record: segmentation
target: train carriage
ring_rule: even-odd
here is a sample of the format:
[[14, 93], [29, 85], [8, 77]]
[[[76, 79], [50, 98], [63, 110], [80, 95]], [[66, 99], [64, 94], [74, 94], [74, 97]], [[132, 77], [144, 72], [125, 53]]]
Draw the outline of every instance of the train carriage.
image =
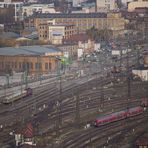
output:
[[143, 98], [140, 105], [143, 107], [148, 107], [148, 98], [144, 98], [144, 100]]
[[100, 126], [110, 123], [124, 119], [134, 116], [138, 115], [143, 113], [144, 109], [140, 106], [136, 107], [135, 107], [124, 110], [119, 112], [113, 113], [112, 114], [103, 116], [98, 118], [94, 121], [94, 125], [96, 126]]
[[33, 92], [31, 88], [28, 88], [24, 90], [13, 94], [5, 97], [4, 99], [3, 97], [2, 103], [4, 104], [8, 104], [18, 100], [25, 97], [32, 95]]
[[143, 114], [143, 108], [139, 106], [138, 107], [130, 108], [128, 111], [128, 117], [129, 117], [141, 114], [142, 112]]
[[112, 114], [97, 118], [95, 121], [94, 125], [97, 126], [105, 125], [105, 124], [113, 122], [124, 119], [124, 117], [125, 119], [127, 115], [126, 111], [119, 111], [121, 112], [113, 113]]

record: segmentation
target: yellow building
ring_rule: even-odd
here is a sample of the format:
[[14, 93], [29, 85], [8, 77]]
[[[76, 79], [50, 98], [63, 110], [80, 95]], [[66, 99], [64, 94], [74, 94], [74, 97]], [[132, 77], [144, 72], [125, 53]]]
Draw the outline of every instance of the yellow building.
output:
[[28, 46], [12, 47], [8, 47], [0, 48], [0, 70], [1, 74], [5, 74], [10, 73], [13, 71], [18, 72], [22, 72], [27, 71], [28, 73], [33, 75], [44, 74], [51, 72], [57, 71], [58, 67], [58, 62], [59, 62], [56, 57], [58, 56], [62, 56], [63, 55], [62, 51], [55, 47], [51, 46], [47, 45], [49, 46]]

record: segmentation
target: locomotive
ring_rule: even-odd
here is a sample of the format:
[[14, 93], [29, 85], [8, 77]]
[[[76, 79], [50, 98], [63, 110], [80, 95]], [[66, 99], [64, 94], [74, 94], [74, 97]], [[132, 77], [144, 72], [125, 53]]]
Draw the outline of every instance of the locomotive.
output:
[[135, 107], [127, 109], [122, 111], [116, 112], [111, 114], [96, 118], [94, 122], [94, 126], [98, 126], [96, 127], [103, 125], [117, 121], [124, 119], [129, 118], [133, 116], [135, 116], [143, 113], [144, 112], [144, 108], [142, 107], [148, 107], [148, 99], [142, 99], [141, 104], [140, 102], [140, 106]]
[[28, 96], [32, 95], [33, 92], [31, 88], [26, 88], [26, 89], [20, 92], [16, 93], [14, 93], [13, 95], [5, 96], [7, 97], [3, 98], [2, 103], [4, 104], [8, 104], [13, 102], [22, 98], [24, 98]]

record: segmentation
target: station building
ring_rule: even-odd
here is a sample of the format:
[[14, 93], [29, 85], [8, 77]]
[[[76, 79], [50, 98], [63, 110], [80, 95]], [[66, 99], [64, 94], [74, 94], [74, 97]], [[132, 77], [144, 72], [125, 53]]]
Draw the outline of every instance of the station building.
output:
[[60, 60], [56, 57], [59, 57], [63, 55], [63, 53], [59, 48], [47, 45], [43, 45], [45, 46], [28, 46], [12, 47], [8, 47], [0, 48], [0, 75], [9, 74], [14, 71], [17, 72], [27, 72], [29, 76], [30, 75], [36, 75], [47, 74], [51, 72], [55, 72], [60, 69], [59, 64]]

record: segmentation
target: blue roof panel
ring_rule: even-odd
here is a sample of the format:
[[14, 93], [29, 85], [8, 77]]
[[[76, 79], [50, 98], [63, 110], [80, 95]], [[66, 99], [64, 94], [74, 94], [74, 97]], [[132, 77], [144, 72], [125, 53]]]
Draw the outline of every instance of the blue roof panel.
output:
[[45, 55], [47, 53], [53, 53], [62, 52], [61, 50], [55, 47], [48, 45], [45, 45], [41, 46], [28, 46], [12, 47], [6, 47], [0, 48], [0, 55], [6, 55], [10, 56], [21, 55]]

